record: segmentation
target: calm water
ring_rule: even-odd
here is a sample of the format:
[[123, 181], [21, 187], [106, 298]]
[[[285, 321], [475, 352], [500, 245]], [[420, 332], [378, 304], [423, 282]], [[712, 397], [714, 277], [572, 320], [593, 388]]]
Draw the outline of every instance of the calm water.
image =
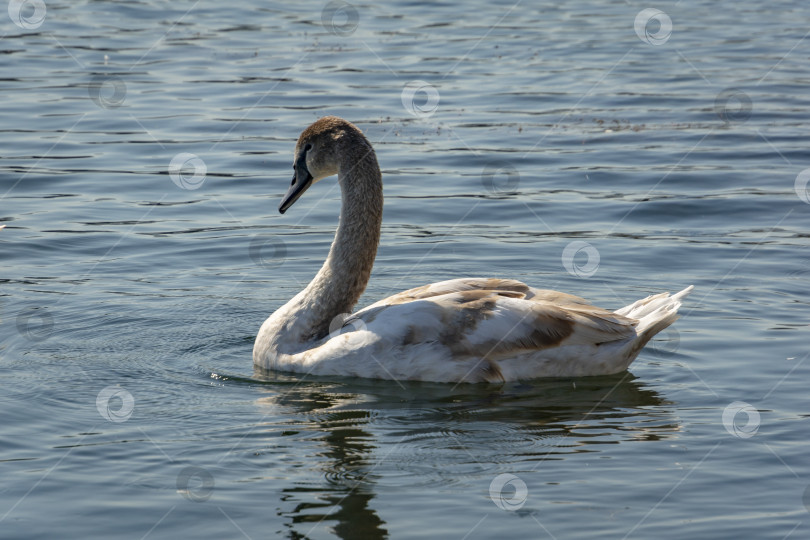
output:
[[[807, 538], [810, 527], [808, 288], [810, 261], [807, 127], [810, 120], [808, 2], [528, 2], [333, 4], [185, 2], [14, 2], [1, 18], [0, 230], [0, 411], [0, 537], [7, 538]], [[627, 373], [611, 377], [483, 386], [302, 378], [253, 372], [252, 339], [264, 318], [304, 286], [321, 265], [336, 225], [340, 197], [335, 181], [318, 184], [284, 217], [275, 210], [291, 176], [292, 148], [301, 129], [325, 113], [341, 115], [359, 124], [376, 146], [386, 185], [385, 224], [375, 272], [361, 304], [428, 282], [466, 275], [503, 276], [579, 294], [600, 305], [619, 307], [650, 293], [696, 285], [679, 321], [646, 349]]]

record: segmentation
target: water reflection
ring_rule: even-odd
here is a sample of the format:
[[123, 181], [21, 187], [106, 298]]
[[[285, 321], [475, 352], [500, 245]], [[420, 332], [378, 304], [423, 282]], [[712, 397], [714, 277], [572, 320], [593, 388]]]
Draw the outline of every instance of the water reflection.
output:
[[285, 502], [298, 501], [291, 511], [281, 513], [290, 519], [291, 537], [307, 536], [323, 524], [331, 524], [336, 538], [384, 538], [388, 536], [384, 521], [374, 508], [374, 499], [379, 491], [440, 481], [444, 486], [469, 480], [470, 475], [492, 475], [493, 464], [528, 460], [541, 469], [543, 459], [562, 459], [575, 452], [599, 452], [599, 445], [634, 440], [658, 440], [670, 437], [681, 428], [668, 401], [627, 372], [616, 376], [571, 380], [557, 380], [498, 386], [441, 384], [350, 380], [340, 381], [290, 377], [256, 369], [253, 380], [263, 382], [268, 396], [259, 400], [260, 407], [292, 419], [298, 428], [315, 434], [320, 444], [314, 456], [324, 477], [306, 485], [289, 485], [283, 489]]

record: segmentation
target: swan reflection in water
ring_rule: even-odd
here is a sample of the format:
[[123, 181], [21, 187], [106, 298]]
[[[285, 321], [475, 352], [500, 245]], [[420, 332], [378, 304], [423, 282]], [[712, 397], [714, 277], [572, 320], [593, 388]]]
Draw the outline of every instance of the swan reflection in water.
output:
[[330, 527], [336, 538], [388, 538], [385, 521], [374, 508], [374, 499], [383, 489], [391, 494], [408, 487], [437, 485], [486, 486], [500, 472], [497, 465], [512, 461], [532, 462], [540, 475], [543, 460], [564, 459], [577, 452], [600, 452], [599, 445], [630, 441], [662, 440], [674, 436], [681, 428], [671, 403], [629, 373], [589, 378], [545, 380], [503, 386], [380, 381], [304, 378], [292, 377], [255, 368], [253, 382], [261, 382], [268, 395], [256, 401], [262, 413], [291, 419], [289, 425], [274, 424], [269, 428], [276, 433], [280, 427], [316, 442], [309, 455], [300, 457], [310, 465], [315, 460], [323, 475], [282, 488], [280, 515], [290, 520], [291, 538], [307, 537], [318, 528]]

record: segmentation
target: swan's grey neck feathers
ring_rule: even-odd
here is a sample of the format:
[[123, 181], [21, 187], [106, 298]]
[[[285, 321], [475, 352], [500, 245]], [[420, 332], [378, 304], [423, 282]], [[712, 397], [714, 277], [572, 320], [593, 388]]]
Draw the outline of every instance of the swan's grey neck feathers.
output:
[[[327, 259], [318, 273], [306, 288], [282, 309], [293, 327], [285, 329], [294, 333], [302, 344], [328, 335], [330, 324], [337, 315], [351, 312], [368, 283], [379, 243], [383, 203], [381, 174], [374, 150], [358, 128], [346, 121], [327, 117], [315, 124], [316, 129], [319, 124], [325, 128], [302, 134], [298, 147], [308, 144], [321, 145], [321, 160], [336, 160], [342, 201], [339, 225]], [[336, 164], [323, 162], [324, 168], [333, 169]]]

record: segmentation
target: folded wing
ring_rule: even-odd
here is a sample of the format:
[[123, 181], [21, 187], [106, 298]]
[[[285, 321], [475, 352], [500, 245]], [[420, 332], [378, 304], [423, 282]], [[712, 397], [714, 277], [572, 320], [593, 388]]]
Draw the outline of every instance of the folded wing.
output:
[[517, 280], [471, 278], [445, 281], [409, 290], [379, 301], [348, 318], [343, 324], [356, 326], [356, 321], [362, 321], [364, 326], [395, 347], [411, 347], [423, 344], [440, 345], [450, 351], [450, 359], [477, 357], [493, 360], [514, 356], [522, 352], [546, 349], [566, 345], [597, 345], [635, 337], [636, 320], [590, 305], [579, 297], [547, 290], [534, 289]]

